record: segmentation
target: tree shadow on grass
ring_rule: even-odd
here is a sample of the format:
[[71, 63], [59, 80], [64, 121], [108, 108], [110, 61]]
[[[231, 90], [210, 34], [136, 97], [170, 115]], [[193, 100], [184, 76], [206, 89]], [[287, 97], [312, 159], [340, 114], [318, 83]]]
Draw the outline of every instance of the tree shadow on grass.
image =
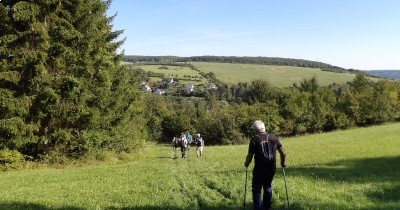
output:
[[[287, 176], [300, 176], [305, 178], [331, 182], [355, 184], [364, 184], [371, 183], [379, 186], [371, 190], [364, 193], [374, 203], [375, 207], [369, 207], [372, 209], [391, 209], [396, 206], [400, 210], [400, 156], [396, 157], [390, 157], [370, 158], [346, 160], [337, 161], [323, 165], [308, 165], [300, 167], [288, 167], [286, 170]], [[381, 185], [377, 183], [379, 183], [384, 183]]]
[[400, 184], [399, 184], [391, 186], [382, 188], [383, 189], [378, 189], [375, 191], [367, 193], [367, 196], [376, 201], [391, 202], [399, 202], [399, 210], [400, 208]]
[[3, 210], [85, 210], [82, 208], [69, 206], [54, 208], [47, 207], [41, 204], [30, 203], [20, 202], [11, 202], [7, 203], [0, 203], [0, 209]]
[[[218, 206], [209, 206], [193, 207], [189, 207], [185, 208], [173, 206], [166, 206], [162, 207], [152, 206], [134, 207], [118, 208], [109, 208], [107, 209], [114, 210], [162, 210], [160, 209], [166, 210], [170, 209], [171, 210], [198, 210], [196, 209], [203, 210], [243, 210], [243, 206], [233, 206], [225, 205], [222, 205]], [[252, 209], [250, 205], [247, 205], [246, 209]]]
[[351, 183], [379, 182], [387, 181], [391, 182], [400, 181], [400, 156], [396, 157], [368, 158], [361, 159], [345, 160], [337, 161], [323, 165], [311, 165], [299, 167], [288, 167], [286, 170], [290, 176], [300, 176], [334, 182], [351, 182]]

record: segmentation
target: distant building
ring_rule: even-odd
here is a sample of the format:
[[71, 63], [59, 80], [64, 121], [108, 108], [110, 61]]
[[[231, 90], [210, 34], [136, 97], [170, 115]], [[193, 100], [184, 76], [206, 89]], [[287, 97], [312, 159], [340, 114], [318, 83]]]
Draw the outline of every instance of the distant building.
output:
[[168, 78], [164, 79], [164, 83], [165, 82], [168, 84], [174, 83], [175, 82], [173, 78]]
[[185, 84], [185, 90], [190, 93], [191, 92], [193, 92], [195, 88], [196, 87], [192, 84]]
[[166, 90], [162, 89], [157, 89], [154, 93], [154, 94], [159, 95], [165, 94], [166, 92]]
[[208, 83], [206, 86], [207, 91], [208, 90], [215, 89], [219, 88], [214, 84], [212, 83]]
[[142, 90], [140, 91], [146, 92], [150, 92], [152, 90], [150, 86], [146, 84], [144, 85], [142, 85], [140, 89]]

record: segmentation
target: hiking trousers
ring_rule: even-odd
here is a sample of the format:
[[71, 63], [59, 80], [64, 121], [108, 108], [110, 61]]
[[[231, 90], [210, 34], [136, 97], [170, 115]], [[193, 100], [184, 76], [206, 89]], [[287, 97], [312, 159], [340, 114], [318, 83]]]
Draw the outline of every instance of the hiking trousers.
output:
[[182, 158], [185, 158], [186, 156], [186, 147], [181, 147]]
[[[253, 169], [252, 189], [253, 201], [253, 209], [255, 210], [259, 210], [270, 209], [272, 204], [272, 181], [275, 174], [276, 169], [274, 166], [273, 168]], [[263, 197], [261, 200], [261, 191], [263, 188]]]

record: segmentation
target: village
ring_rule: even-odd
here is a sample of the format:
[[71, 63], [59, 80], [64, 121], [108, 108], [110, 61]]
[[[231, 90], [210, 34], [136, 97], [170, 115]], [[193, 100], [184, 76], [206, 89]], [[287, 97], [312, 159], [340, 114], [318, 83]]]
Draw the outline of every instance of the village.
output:
[[213, 83], [201, 84], [196, 85], [191, 83], [180, 83], [179, 79], [174, 78], [170, 77], [162, 78], [162, 79], [163, 80], [155, 82], [147, 81], [141, 81], [140, 84], [140, 90], [143, 92], [147, 92], [152, 93], [156, 95], [173, 94], [177, 93], [186, 94], [191, 94], [195, 92], [200, 92], [205, 89], [206, 90], [215, 90], [219, 88]]

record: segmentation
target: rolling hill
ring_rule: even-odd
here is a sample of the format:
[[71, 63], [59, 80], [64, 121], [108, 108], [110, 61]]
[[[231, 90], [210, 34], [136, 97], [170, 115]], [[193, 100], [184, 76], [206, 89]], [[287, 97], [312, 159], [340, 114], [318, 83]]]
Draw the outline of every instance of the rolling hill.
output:
[[[265, 79], [272, 83], [272, 85], [279, 87], [287, 87], [291, 86], [295, 83], [299, 84], [303, 79], [307, 79], [314, 76], [319, 80], [320, 85], [325, 86], [333, 83], [340, 84], [354, 80], [355, 74], [346, 72], [346, 73], [323, 71], [317, 68], [312, 68], [288, 66], [261, 65], [259, 64], [242, 64], [222, 63], [200, 62], [193, 62], [193, 65], [203, 72], [214, 72], [217, 78], [223, 82], [230, 84], [236, 84], [240, 82], [250, 82], [257, 79]], [[369, 78], [375, 82], [379, 79], [373, 78]]]
[[363, 71], [368, 75], [377, 76], [383, 78], [396, 80], [400, 80], [400, 70], [371, 70], [367, 71]]

